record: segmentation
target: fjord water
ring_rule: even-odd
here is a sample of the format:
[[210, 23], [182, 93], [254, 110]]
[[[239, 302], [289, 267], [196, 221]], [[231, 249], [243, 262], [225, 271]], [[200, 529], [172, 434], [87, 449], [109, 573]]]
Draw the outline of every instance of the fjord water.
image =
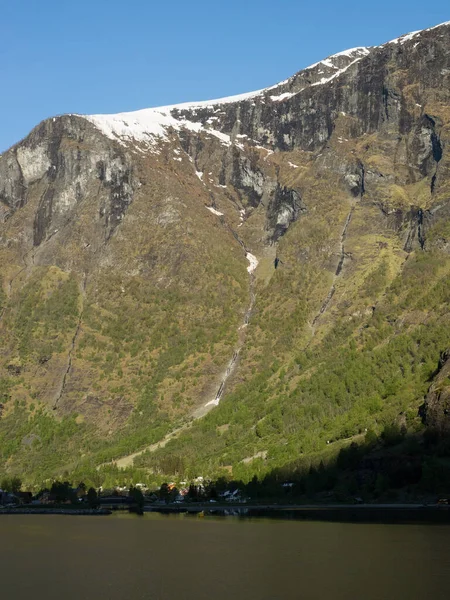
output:
[[448, 598], [450, 577], [450, 528], [445, 526], [357, 524], [255, 520], [147, 514], [143, 517], [120, 515], [109, 517], [45, 516], [0, 516], [0, 575], [1, 597], [19, 600], [33, 598], [66, 600], [99, 599], [200, 600], [213, 598], [217, 600], [343, 600], [363, 598], [367, 600]]

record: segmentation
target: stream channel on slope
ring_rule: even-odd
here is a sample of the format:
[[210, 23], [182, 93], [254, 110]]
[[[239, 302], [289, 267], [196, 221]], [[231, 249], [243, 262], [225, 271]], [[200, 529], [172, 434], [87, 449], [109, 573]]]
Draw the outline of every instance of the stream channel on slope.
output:
[[146, 452], [153, 452], [164, 447], [173, 439], [177, 437], [184, 431], [191, 427], [193, 422], [205, 416], [210, 410], [219, 405], [226, 389], [226, 384], [235, 370], [237, 365], [240, 353], [245, 342], [246, 334], [246, 329], [250, 320], [256, 296], [255, 293], [255, 277], [254, 272], [258, 264], [257, 258], [249, 252], [245, 244], [234, 229], [233, 230], [225, 220], [222, 213], [215, 211], [214, 213], [220, 218], [222, 223], [230, 232], [242, 248], [249, 263], [247, 270], [249, 274], [249, 289], [250, 301], [243, 320], [238, 328], [238, 342], [234, 350], [231, 358], [225, 370], [221, 375], [215, 395], [212, 399], [196, 408], [187, 416], [187, 420], [181, 425], [168, 433], [161, 440], [131, 454], [112, 461], [118, 468], [126, 468], [133, 464], [134, 459]]

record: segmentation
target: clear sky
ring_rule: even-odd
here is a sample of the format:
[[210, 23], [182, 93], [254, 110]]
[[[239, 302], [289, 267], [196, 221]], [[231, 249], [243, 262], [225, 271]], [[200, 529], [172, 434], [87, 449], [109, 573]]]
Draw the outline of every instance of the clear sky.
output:
[[408, 32], [429, 27], [450, 19], [450, 0], [435, 0], [427, 4], [420, 0], [308, 0], [172, 0], [168, 2], [156, 0], [0, 0], [0, 152], [19, 140], [44, 118], [65, 112], [87, 113], [110, 113], [193, 100], [201, 100], [236, 94], [269, 86], [290, 76], [300, 69], [329, 55], [351, 47], [377, 45]]

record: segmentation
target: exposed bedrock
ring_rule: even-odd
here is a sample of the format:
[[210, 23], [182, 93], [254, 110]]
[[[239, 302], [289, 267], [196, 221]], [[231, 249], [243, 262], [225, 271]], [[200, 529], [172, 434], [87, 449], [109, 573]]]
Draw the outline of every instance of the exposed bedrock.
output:
[[77, 207], [84, 201], [92, 202], [99, 200], [98, 216], [102, 223], [105, 239], [109, 238], [123, 218], [133, 198], [135, 182], [133, 178], [133, 164], [129, 155], [117, 145], [104, 138], [91, 124], [79, 117], [66, 116], [45, 121], [35, 128], [28, 138], [5, 153], [0, 161], [0, 198], [2, 205], [0, 216], [5, 221], [17, 210], [31, 201], [36, 204], [33, 232], [33, 246], [38, 246], [76, 216]]

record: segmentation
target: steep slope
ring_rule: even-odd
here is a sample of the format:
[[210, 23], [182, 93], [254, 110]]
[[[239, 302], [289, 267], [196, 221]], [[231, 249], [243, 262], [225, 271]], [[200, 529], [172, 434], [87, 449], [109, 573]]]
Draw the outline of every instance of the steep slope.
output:
[[[448, 346], [450, 172], [447, 148], [450, 134], [450, 24], [445, 24], [372, 48], [356, 48], [325, 59], [272, 88], [232, 98], [151, 109], [116, 115], [67, 115], [43, 121], [27, 138], [0, 156], [0, 392], [3, 408], [0, 423], [0, 455], [8, 472], [25, 472], [36, 479], [95, 466], [152, 447], [134, 461], [153, 471], [214, 474], [222, 470], [246, 477], [321, 451], [329, 442], [351, 437], [368, 427], [379, 428], [407, 413], [409, 427], [417, 428], [417, 411], [440, 353]], [[181, 431], [159, 450], [156, 443], [181, 426]], [[186, 422], [209, 413], [187, 428]]]
[[450, 429], [450, 351], [443, 352], [439, 362], [438, 370], [428, 391], [424, 404], [421, 408], [421, 414], [426, 425], [440, 432], [448, 433]]

